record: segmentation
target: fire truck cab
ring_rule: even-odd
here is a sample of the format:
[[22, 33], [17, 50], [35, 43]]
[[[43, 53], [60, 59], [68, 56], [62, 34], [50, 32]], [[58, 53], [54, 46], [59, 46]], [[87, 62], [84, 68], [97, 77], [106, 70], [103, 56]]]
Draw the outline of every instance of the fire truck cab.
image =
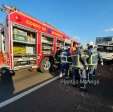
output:
[[[4, 56], [3, 55], [5, 51], [4, 46], [4, 29], [2, 24], [0, 24], [0, 66], [2, 66], [3, 66], [4, 62]], [[0, 67], [0, 68], [1, 68], [2, 67]]]
[[7, 50], [6, 52], [5, 38], [5, 29], [3, 24], [0, 24], [0, 77], [2, 77], [3, 78], [8, 76], [9, 74], [10, 76], [15, 75], [15, 72], [14, 71], [10, 69], [9, 65], [7, 63], [7, 55], [6, 57], [7, 53], [6, 55]]

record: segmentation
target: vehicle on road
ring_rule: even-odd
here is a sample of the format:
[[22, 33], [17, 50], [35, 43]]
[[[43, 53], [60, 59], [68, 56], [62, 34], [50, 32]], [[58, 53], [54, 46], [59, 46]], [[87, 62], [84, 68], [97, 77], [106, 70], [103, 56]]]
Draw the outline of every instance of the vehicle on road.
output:
[[2, 10], [1, 11], [5, 12], [6, 16], [6, 20], [5, 24], [1, 24], [0, 27], [0, 45], [1, 49], [0, 54], [0, 68], [4, 67], [8, 67], [11, 70], [18, 70], [24, 68], [38, 68], [42, 71], [44, 72], [48, 71], [51, 65], [51, 63], [50, 59], [54, 59], [54, 56], [56, 52], [58, 47], [61, 46], [65, 45], [69, 45], [71, 44], [70, 41], [71, 38], [64, 33], [57, 29], [51, 25], [47, 23], [41, 21], [32, 17], [21, 11], [16, 9], [17, 8], [6, 6], [8, 5], [5, 5], [0, 8]]
[[108, 61], [112, 61], [113, 59], [113, 37], [112, 36], [110, 37], [98, 37], [96, 38], [96, 42], [97, 48], [99, 52], [103, 59], [104, 60]]

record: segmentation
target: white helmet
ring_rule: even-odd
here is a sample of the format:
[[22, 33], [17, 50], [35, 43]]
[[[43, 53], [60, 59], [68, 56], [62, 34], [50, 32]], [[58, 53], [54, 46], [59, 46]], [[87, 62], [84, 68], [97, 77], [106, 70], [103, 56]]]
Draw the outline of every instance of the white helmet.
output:
[[91, 41], [89, 44], [89, 46], [93, 46], [94, 48], [94, 42]]
[[69, 48], [66, 46], [64, 46], [63, 49], [66, 50]]

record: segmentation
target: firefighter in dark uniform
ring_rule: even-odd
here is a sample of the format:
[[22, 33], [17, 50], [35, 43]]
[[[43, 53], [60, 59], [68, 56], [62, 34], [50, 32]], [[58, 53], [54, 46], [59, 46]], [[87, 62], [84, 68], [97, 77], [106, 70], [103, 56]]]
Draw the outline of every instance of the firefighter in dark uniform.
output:
[[54, 67], [55, 65], [54, 69], [57, 71], [58, 75], [60, 71], [60, 65], [61, 61], [60, 56], [62, 50], [60, 46], [57, 48], [57, 50], [55, 56]]
[[64, 79], [68, 78], [69, 62], [70, 51], [68, 47], [64, 46], [63, 48], [62, 46], [62, 50], [60, 54], [60, 77], [64, 76]]

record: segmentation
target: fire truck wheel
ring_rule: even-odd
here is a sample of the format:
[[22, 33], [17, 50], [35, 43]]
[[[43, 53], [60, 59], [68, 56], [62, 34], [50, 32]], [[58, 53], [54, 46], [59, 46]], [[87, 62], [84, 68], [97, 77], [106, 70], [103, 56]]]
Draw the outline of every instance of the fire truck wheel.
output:
[[1, 72], [1, 77], [5, 77], [3, 78], [8, 77], [10, 76], [10, 70], [8, 68], [4, 67], [2, 69], [1, 67], [0, 74]]
[[42, 60], [40, 68], [41, 72], [48, 72], [51, 66], [51, 63], [48, 57], [46, 57]]
[[16, 75], [15, 74], [15, 71], [14, 70], [10, 70], [11, 77], [12, 76]]

